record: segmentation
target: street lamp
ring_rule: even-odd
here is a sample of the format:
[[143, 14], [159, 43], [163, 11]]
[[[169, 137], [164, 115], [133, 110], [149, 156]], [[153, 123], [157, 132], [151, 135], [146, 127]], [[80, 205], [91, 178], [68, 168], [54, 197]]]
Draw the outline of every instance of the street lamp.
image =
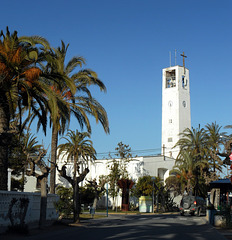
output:
[[106, 215], [108, 218], [108, 183], [106, 183], [106, 192], [107, 196], [106, 201], [107, 201], [106, 206]]
[[156, 178], [157, 177], [153, 177], [151, 178], [152, 180], [152, 213], [154, 213], [154, 182]]

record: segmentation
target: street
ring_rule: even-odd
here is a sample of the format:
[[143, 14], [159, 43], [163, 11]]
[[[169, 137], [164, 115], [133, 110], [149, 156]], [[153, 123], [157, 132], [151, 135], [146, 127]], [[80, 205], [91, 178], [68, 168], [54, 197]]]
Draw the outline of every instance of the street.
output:
[[[85, 240], [92, 239], [90, 240], [119, 239], [140, 239], [171, 239], [186, 240], [197, 239], [202, 240], [206, 239], [215, 240], [219, 240], [226, 239], [215, 229], [212, 226], [205, 223], [205, 217], [185, 216], [181, 216], [177, 214], [164, 214], [162, 215], [111, 215], [107, 218], [87, 220], [82, 223], [81, 226], [67, 226], [67, 227], [49, 231], [45, 231], [32, 235], [21, 237], [17, 236], [17, 239], [39, 240], [43, 239], [56, 240], [62, 240], [81, 239]], [[5, 238], [9, 240], [14, 238]]]

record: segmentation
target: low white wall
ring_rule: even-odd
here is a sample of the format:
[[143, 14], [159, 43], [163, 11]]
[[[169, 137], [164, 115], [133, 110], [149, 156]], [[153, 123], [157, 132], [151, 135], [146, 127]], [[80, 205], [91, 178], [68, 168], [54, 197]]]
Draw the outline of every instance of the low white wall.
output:
[[[12, 199], [14, 198], [19, 200], [21, 198], [28, 198], [29, 202], [27, 211], [25, 219], [26, 224], [39, 221], [40, 213], [40, 193], [19, 192], [7, 191], [0, 191], [0, 232], [6, 227], [11, 225], [10, 220], [8, 215], [9, 207], [10, 204]], [[59, 197], [58, 195], [54, 194], [48, 194], [47, 201], [47, 214], [46, 219], [49, 220], [54, 220], [58, 219], [58, 215], [59, 215], [54, 206], [54, 202], [58, 201]], [[19, 223], [19, 205], [20, 201], [16, 201], [18, 202], [13, 206], [12, 213], [14, 217], [15, 223]]]

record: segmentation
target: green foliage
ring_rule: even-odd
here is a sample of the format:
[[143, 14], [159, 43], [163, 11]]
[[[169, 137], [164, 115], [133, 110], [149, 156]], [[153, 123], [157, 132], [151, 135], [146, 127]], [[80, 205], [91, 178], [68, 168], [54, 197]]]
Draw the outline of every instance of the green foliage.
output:
[[69, 217], [73, 211], [73, 192], [72, 188], [66, 188], [62, 186], [58, 186], [56, 189], [56, 193], [58, 194], [60, 198], [58, 202], [55, 203], [55, 208], [59, 211], [59, 215], [63, 217]]
[[117, 151], [116, 156], [118, 156], [122, 159], [128, 159], [132, 157], [131, 151], [131, 147], [130, 149], [129, 145], [124, 144], [121, 142], [119, 142], [117, 147], [114, 149]]
[[93, 146], [93, 142], [89, 139], [91, 135], [87, 132], [79, 132], [78, 130], [74, 131], [73, 131], [69, 129], [66, 135], [68, 137], [63, 137], [64, 140], [66, 140], [66, 143], [60, 144], [58, 147], [58, 155], [59, 157], [62, 153], [63, 154], [67, 155], [67, 159], [74, 159], [78, 160], [81, 156], [86, 162], [90, 159], [96, 160], [96, 152]]
[[79, 189], [80, 193], [81, 203], [85, 205], [89, 205], [93, 204], [93, 203], [95, 196], [95, 191], [93, 187], [92, 188], [90, 184], [88, 184], [84, 187], [80, 187]]
[[180, 151], [178, 156], [174, 167], [171, 173], [175, 174], [177, 179], [176, 183], [179, 183], [181, 191], [187, 190], [188, 192], [192, 190], [197, 195], [205, 196], [207, 191], [207, 184], [209, 184], [209, 179], [212, 178], [219, 177], [221, 172], [223, 163], [219, 156], [220, 147], [223, 143], [223, 138], [225, 141], [225, 133], [221, 133], [221, 127], [216, 122], [208, 124], [204, 128], [198, 127], [199, 128], [186, 129], [180, 134], [181, 139], [174, 145], [180, 147]]
[[119, 179], [120, 179], [122, 174], [121, 170], [119, 166], [119, 162], [118, 162], [114, 159], [110, 167], [110, 173], [107, 178], [109, 183], [109, 187], [108, 192], [109, 190], [109, 195], [114, 198], [118, 195], [119, 188], [117, 182], [118, 184]]
[[26, 162], [26, 155], [23, 153], [23, 149], [22, 136], [23, 138], [22, 134], [21, 137], [14, 135], [9, 143], [9, 153], [8, 157], [9, 161], [9, 165], [7, 166], [13, 170], [12, 174], [18, 176], [21, 174], [24, 169]]
[[[30, 164], [29, 158], [33, 158], [39, 154], [39, 150], [43, 147], [39, 144], [35, 136], [31, 134], [30, 129], [27, 129], [27, 131], [25, 134], [25, 129], [21, 129], [21, 134], [19, 135], [13, 135], [12, 140], [10, 143], [9, 148], [9, 168], [13, 169], [12, 173], [13, 179], [12, 177], [11, 189], [13, 190], [17, 190], [24, 191], [24, 186], [26, 182], [25, 174], [29, 164]], [[21, 176], [21, 178], [19, 179], [15, 179], [14, 176], [18, 177]], [[14, 124], [17, 124], [17, 121], [15, 121]], [[13, 126], [11, 125], [11, 127], [15, 127]]]
[[165, 181], [165, 184], [167, 185], [165, 185], [167, 189], [171, 189], [175, 191], [173, 192], [177, 193], [175, 194], [178, 195], [184, 192], [185, 188], [185, 184], [183, 183], [184, 182], [179, 179], [181, 178], [178, 178], [175, 176], [172, 175], [168, 177]]
[[[142, 176], [144, 177], [139, 177], [138, 181], [134, 186], [131, 191], [131, 195], [136, 197], [139, 198], [141, 196], [152, 196], [153, 185], [153, 181], [152, 176]], [[154, 194], [156, 194], [162, 186], [163, 185], [160, 178], [158, 178], [158, 177], [154, 179], [154, 183], [157, 187], [158, 188], [157, 190], [154, 186]]]
[[24, 189], [25, 179], [23, 177], [19, 179], [16, 179], [12, 177], [11, 180], [11, 191], [18, 191], [16, 190], [23, 191]]
[[116, 155], [120, 157], [119, 159], [113, 159], [111, 164], [109, 164], [110, 173], [107, 177], [107, 179], [109, 183], [109, 195], [114, 198], [117, 196], [118, 196], [119, 189], [118, 184], [119, 179], [123, 178], [128, 179], [129, 175], [128, 176], [127, 166], [128, 164], [131, 160], [132, 156], [131, 151], [131, 147], [130, 149], [129, 145], [125, 145], [121, 141], [115, 149], [117, 151]]

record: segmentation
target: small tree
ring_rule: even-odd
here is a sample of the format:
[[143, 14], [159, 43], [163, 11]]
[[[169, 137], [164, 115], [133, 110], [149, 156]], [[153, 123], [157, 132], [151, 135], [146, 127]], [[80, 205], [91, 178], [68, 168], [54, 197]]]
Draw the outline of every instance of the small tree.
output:
[[121, 141], [115, 149], [117, 151], [116, 156], [120, 157], [118, 158], [120, 159], [113, 159], [111, 163], [108, 166], [110, 170], [110, 174], [108, 175], [107, 179], [109, 183], [109, 194], [113, 199], [113, 210], [115, 209], [116, 201], [119, 191], [118, 181], [122, 178], [127, 179], [128, 179], [129, 175], [127, 169], [128, 164], [131, 160], [132, 156], [131, 151], [131, 147], [130, 149], [129, 145], [125, 145]]
[[153, 180], [152, 178], [152, 176], [142, 176], [144, 177], [139, 177], [138, 181], [132, 189], [132, 191], [131, 195], [136, 197], [139, 198], [141, 196], [152, 196], [153, 186], [153, 182], [154, 180], [154, 187], [157, 186], [157, 189], [154, 189], [154, 193], [155, 195], [162, 186], [161, 179], [158, 177]]
[[72, 199], [73, 195], [73, 189], [71, 188], [66, 188], [62, 186], [58, 186], [56, 189], [56, 191], [60, 198], [55, 204], [56, 209], [59, 211], [59, 215], [60, 213], [59, 219], [62, 219], [64, 217], [69, 217], [71, 214], [73, 210], [73, 203]]
[[[39, 226], [43, 226], [46, 220], [47, 198], [47, 180], [49, 173], [50, 169], [43, 160], [47, 152], [43, 147], [42, 145], [38, 144], [36, 137], [31, 134], [29, 130], [25, 135], [21, 135], [20, 143], [22, 144], [20, 150], [19, 155], [24, 155], [24, 160], [23, 164], [19, 165], [19, 170], [23, 168], [23, 182], [21, 185], [23, 186], [25, 181], [24, 178], [24, 173], [29, 176], [33, 176], [37, 178], [37, 181], [41, 183], [41, 198], [40, 211], [40, 215]], [[39, 167], [41, 173], [36, 172], [35, 170], [36, 166]], [[29, 166], [30, 168], [27, 167]]]
[[67, 136], [70, 138], [63, 137], [67, 142], [58, 146], [59, 151], [58, 153], [59, 157], [62, 154], [67, 155], [68, 160], [73, 160], [73, 177], [66, 175], [66, 167], [67, 166], [63, 165], [61, 170], [57, 168], [61, 176], [65, 178], [72, 186], [73, 190], [73, 206], [74, 218], [74, 222], [79, 222], [80, 206], [79, 183], [84, 180], [90, 169], [86, 168], [81, 174], [80, 169], [80, 163], [81, 158], [87, 162], [91, 159], [94, 160], [96, 159], [96, 152], [94, 148], [93, 149], [93, 144], [91, 140], [85, 138], [90, 138], [90, 134], [86, 132], [81, 133], [76, 130], [76, 132], [68, 130]]
[[106, 182], [106, 178], [105, 178], [102, 176], [100, 176], [99, 179], [99, 183], [98, 185], [96, 179], [95, 179], [92, 181], [87, 180], [89, 184], [87, 184], [87, 188], [91, 189], [91, 194], [92, 192], [94, 197], [93, 200], [93, 207], [95, 210], [97, 206], [97, 202], [102, 195], [105, 190], [105, 187], [104, 186]]

